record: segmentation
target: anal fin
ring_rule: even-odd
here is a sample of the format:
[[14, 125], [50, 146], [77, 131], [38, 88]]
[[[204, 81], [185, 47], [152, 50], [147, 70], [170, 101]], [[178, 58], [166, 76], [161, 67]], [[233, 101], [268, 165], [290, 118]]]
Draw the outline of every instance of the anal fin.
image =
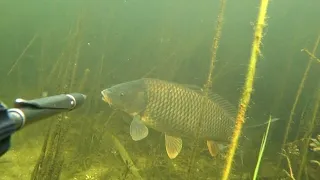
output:
[[182, 148], [182, 139], [180, 137], [176, 137], [170, 136], [166, 134], [165, 135], [165, 144], [167, 153], [170, 159], [173, 159], [177, 157], [177, 156], [180, 152]]
[[219, 153], [220, 150], [218, 144], [215, 142], [211, 140], [208, 140], [207, 142], [207, 146], [209, 151], [211, 155], [211, 156], [216, 157]]

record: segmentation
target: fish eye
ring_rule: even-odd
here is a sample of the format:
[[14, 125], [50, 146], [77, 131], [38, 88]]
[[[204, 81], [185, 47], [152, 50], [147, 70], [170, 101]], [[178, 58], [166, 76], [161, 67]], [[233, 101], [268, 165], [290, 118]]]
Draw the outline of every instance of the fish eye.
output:
[[122, 97], [125, 95], [122, 91], [120, 94], [121, 98]]

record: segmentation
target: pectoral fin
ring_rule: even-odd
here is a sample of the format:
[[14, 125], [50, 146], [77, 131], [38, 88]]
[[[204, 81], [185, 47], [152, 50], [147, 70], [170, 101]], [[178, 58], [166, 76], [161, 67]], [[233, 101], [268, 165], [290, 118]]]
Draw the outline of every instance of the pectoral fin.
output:
[[209, 140], [207, 142], [208, 149], [211, 155], [211, 156], [216, 157], [219, 153], [219, 147], [217, 143], [213, 141]]
[[130, 130], [130, 134], [132, 138], [134, 141], [138, 141], [143, 139], [148, 136], [148, 129], [143, 123], [140, 118], [141, 117], [137, 115], [135, 116], [134, 117], [132, 123], [131, 121]]
[[182, 139], [178, 137], [168, 136], [170, 135], [165, 134], [165, 140], [166, 150], [168, 155], [170, 159], [173, 159], [177, 157], [177, 156], [180, 152], [182, 148]]

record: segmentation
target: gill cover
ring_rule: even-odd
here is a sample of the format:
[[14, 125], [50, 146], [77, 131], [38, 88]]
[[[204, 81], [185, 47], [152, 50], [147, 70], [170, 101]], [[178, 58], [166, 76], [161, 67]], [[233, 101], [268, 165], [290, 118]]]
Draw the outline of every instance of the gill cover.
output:
[[119, 84], [116, 85], [106, 89], [101, 92], [103, 96], [104, 101], [108, 102], [111, 106], [117, 109], [119, 109], [127, 113], [132, 115], [136, 115], [144, 111], [147, 105], [147, 101], [146, 86], [143, 80], [142, 79], [123, 83]]

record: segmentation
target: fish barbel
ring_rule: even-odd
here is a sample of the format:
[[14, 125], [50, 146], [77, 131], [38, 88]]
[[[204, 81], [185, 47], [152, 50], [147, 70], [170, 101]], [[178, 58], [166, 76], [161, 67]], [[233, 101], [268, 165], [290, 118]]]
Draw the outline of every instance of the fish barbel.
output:
[[219, 151], [218, 143], [228, 143], [232, 135], [235, 124], [235, 119], [237, 112], [236, 108], [232, 104], [225, 100], [217, 94], [211, 94], [207, 97], [202, 90], [196, 86], [184, 85], [157, 79], [145, 78], [144, 78], [116, 85], [101, 91], [102, 99], [112, 107], [124, 111], [133, 117], [130, 127], [130, 134], [133, 140], [137, 141], [145, 138], [148, 134], [148, 128], [152, 128], [165, 134], [165, 145], [168, 156], [172, 159], [176, 157], [180, 152], [182, 148], [182, 141], [181, 137], [199, 138], [207, 140], [207, 144], [209, 151], [212, 156], [216, 156]]

